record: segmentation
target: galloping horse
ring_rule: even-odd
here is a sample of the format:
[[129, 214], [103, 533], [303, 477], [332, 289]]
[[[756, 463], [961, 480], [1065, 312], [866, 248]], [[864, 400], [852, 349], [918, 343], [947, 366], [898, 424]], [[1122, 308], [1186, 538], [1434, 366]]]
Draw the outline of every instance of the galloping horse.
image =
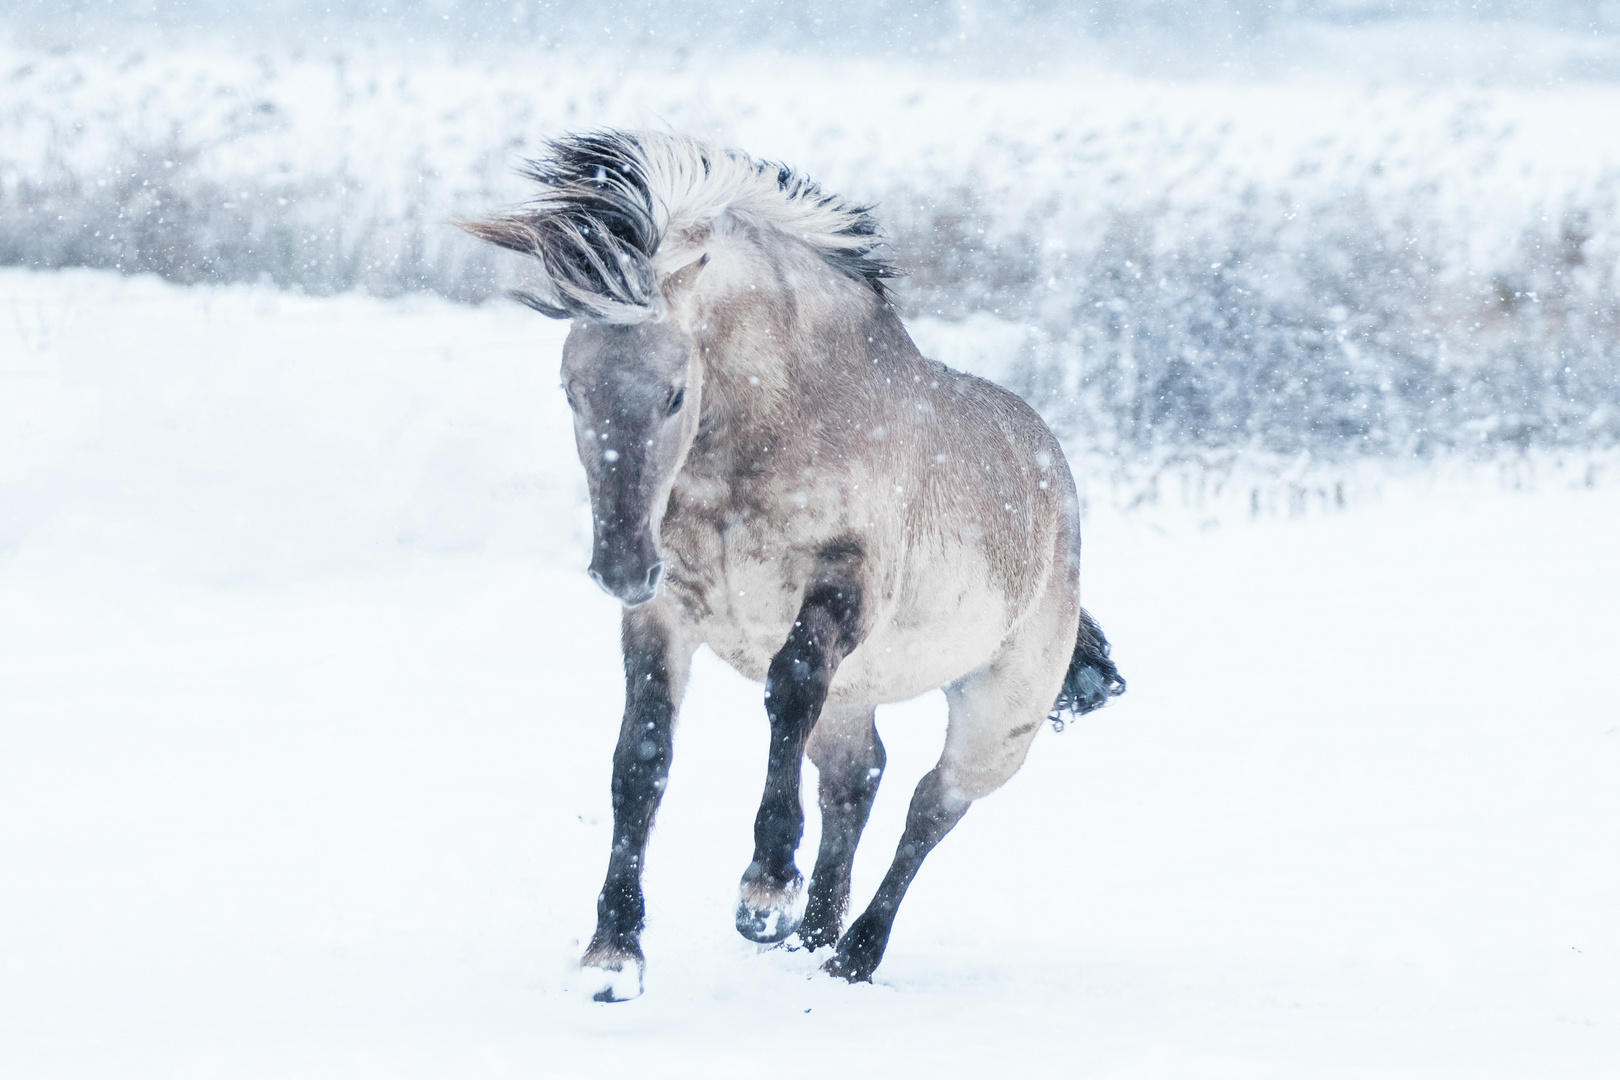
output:
[[[869, 207], [851, 206], [790, 169], [672, 134], [607, 131], [555, 139], [524, 171], [540, 191], [516, 212], [462, 225], [477, 237], [537, 259], [539, 285], [514, 296], [546, 316], [572, 319], [561, 368], [595, 523], [590, 576], [621, 602], [626, 705], [612, 770], [613, 841], [594, 934], [580, 966], [596, 1000], [633, 998], [644, 986], [642, 860], [671, 762], [673, 725], [696, 648], [705, 644], [749, 679], [763, 680], [771, 736], [767, 777], [735, 916], [738, 932], [757, 943], [780, 942], [796, 932], [805, 947], [837, 946], [824, 969], [847, 980], [867, 980], [882, 958], [899, 903], [925, 857], [973, 803], [1013, 776], [1047, 715], [1085, 713], [1125, 690], [1101, 631], [1080, 605], [1078, 498], [1060, 445], [1034, 410], [1006, 390], [921, 357], [890, 302], [884, 279], [894, 276]], [[942, 757], [916, 788], [896, 856], [870, 905], [841, 936], [854, 854], [886, 762], [873, 710], [943, 686], [950, 711]], [[794, 861], [804, 826], [799, 785], [804, 754], [818, 767], [822, 836], [808, 891]]]

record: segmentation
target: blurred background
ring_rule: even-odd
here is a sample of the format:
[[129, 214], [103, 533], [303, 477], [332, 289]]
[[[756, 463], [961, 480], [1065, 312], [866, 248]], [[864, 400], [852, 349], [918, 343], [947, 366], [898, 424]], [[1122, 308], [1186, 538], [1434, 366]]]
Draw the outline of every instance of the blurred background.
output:
[[192, 283], [260, 283], [313, 295], [430, 293], [474, 305], [498, 297], [522, 269], [447, 224], [523, 198], [513, 167], [548, 134], [606, 124], [682, 128], [806, 170], [831, 189], [877, 205], [907, 276], [895, 291], [920, 340], [941, 360], [991, 375], [1027, 396], [1072, 445], [1085, 473], [1114, 478], [1116, 501], [1157, 500], [1165, 483], [1279, 509], [1353, 499], [1362, 467], [1485, 461], [1596, 484], [1620, 440], [1620, 303], [1616, 294], [1620, 176], [1620, 3], [1604, 0], [1499, 2], [1045, 2], [426, 0], [218, 3], [211, 0], [14, 0], [0, 23], [0, 264], [31, 268], [98, 267]]

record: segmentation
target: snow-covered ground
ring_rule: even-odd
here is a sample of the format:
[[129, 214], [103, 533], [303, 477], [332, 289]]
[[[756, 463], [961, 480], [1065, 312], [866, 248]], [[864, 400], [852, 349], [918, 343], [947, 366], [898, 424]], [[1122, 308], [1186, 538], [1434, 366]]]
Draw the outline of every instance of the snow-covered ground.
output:
[[[262, 288], [182, 289], [146, 278], [0, 271], [0, 1073], [8, 1077], [681, 1077], [877, 1075], [1243, 1078], [1612, 1077], [1620, 1043], [1620, 689], [1613, 679], [1620, 486], [1526, 491], [1395, 479], [1346, 511], [1289, 518], [1144, 518], [1091, 501], [1083, 583], [1132, 688], [1111, 708], [1037, 741], [1025, 770], [973, 810], [922, 870], [873, 986], [848, 986], [818, 974], [815, 957], [747, 945], [730, 926], [765, 763], [761, 694], [711, 656], [700, 657], [650, 858], [647, 994], [629, 1005], [598, 1006], [568, 990], [569, 969], [590, 929], [608, 842], [608, 760], [620, 706], [615, 607], [582, 574], [586, 514], [555, 370], [561, 328], [511, 305], [303, 298]], [[893, 852], [910, 789], [939, 749], [944, 707], [937, 695], [879, 713], [891, 765], [855, 875], [861, 903]]]

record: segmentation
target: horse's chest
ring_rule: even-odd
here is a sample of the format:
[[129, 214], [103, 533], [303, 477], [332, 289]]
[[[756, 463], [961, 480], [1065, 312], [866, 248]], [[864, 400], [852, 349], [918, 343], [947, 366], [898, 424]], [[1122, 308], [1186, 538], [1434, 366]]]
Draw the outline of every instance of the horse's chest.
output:
[[661, 531], [670, 593], [680, 606], [686, 620], [715, 652], [749, 678], [763, 679], [773, 655], [782, 647], [801, 600], [813, 560], [776, 523], [734, 512], [727, 514], [699, 513], [673, 508]]

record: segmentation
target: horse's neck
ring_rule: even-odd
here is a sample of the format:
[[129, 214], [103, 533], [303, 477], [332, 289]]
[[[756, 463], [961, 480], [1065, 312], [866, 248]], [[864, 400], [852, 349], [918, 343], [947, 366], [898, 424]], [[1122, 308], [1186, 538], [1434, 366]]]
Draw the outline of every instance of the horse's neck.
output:
[[851, 447], [848, 431], [883, 428], [891, 387], [885, 382], [921, 360], [896, 315], [872, 293], [847, 290], [842, 304], [821, 310], [808, 303], [783, 304], [768, 296], [758, 305], [739, 305], [730, 323], [706, 341], [702, 428], [687, 465], [689, 473], [730, 492], [726, 498], [752, 503], [777, 486], [785, 494], [803, 483], [807, 468], [820, 477], [830, 477], [851, 463], [848, 455], [865, 444], [863, 439]]
[[784, 441], [784, 429], [790, 428], [795, 410], [794, 390], [785, 376], [793, 356], [783, 355], [779, 344], [752, 340], [756, 335], [736, 335], [710, 344], [705, 354], [702, 425], [691, 464], [712, 478], [757, 469], [763, 448]]
[[719, 314], [710, 321], [711, 333], [704, 335], [705, 395], [715, 421], [740, 431], [786, 424], [802, 425], [822, 411], [840, 407], [840, 398], [865, 381], [881, 382], [887, 367], [904, 353], [916, 354], [896, 316], [870, 290], [822, 266], [823, 279], [794, 290], [774, 283], [717, 305]]

